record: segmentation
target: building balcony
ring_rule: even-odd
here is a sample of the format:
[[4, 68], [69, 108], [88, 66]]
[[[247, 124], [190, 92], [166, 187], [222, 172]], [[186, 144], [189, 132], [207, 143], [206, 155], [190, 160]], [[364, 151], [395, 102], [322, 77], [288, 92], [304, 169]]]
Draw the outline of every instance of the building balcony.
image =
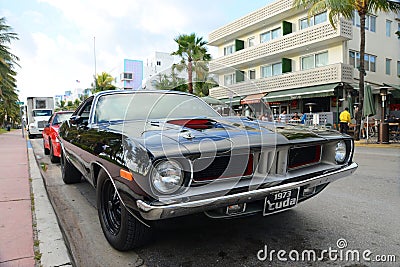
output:
[[337, 26], [336, 31], [328, 22], [320, 24], [292, 33], [271, 41], [267, 42], [245, 49], [236, 52], [232, 54], [215, 59], [210, 62], [210, 72], [220, 74], [230, 72], [234, 69], [248, 68], [250, 66], [254, 66], [265, 63], [266, 60], [270, 61], [284, 57], [290, 54], [303, 53], [307, 49], [311, 49], [314, 47], [325, 47], [331, 44], [338, 43], [342, 41], [352, 39], [352, 25], [350, 21], [343, 19], [341, 19]]
[[232, 40], [250, 31], [259, 29], [263, 27], [267, 24], [271, 24], [278, 21], [282, 19], [304, 11], [305, 10], [297, 9], [293, 8], [293, 0], [281, 0], [276, 2], [259, 9], [232, 22], [214, 31], [209, 34], [208, 41], [209, 45], [215, 46], [219, 46], [226, 42], [226, 40]]
[[290, 89], [323, 85], [343, 82], [346, 83], [353, 83], [353, 66], [341, 63], [340, 63], [330, 65], [302, 71], [298, 71], [270, 77], [253, 80], [249, 80], [227, 86], [221, 86], [210, 89], [210, 96], [218, 99], [227, 98], [231, 96], [245, 96], [253, 94], [266, 93]]

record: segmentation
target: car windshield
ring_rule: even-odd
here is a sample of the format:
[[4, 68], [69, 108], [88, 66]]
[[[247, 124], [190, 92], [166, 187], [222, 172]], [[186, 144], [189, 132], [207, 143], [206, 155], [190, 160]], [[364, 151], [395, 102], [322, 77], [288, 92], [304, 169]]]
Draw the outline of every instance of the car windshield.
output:
[[53, 120], [53, 125], [59, 124], [67, 120], [71, 117], [72, 113], [72, 112], [70, 113], [62, 113], [56, 114]]
[[205, 117], [219, 117], [220, 115], [206, 103], [196, 97], [189, 95], [154, 93], [147, 93], [125, 94], [119, 94], [105, 95], [100, 97], [97, 103], [95, 115], [95, 122], [98, 123], [122, 120], [148, 120], [172, 118]]
[[43, 116], [51, 116], [52, 114], [52, 110], [33, 110], [33, 115], [34, 117]]

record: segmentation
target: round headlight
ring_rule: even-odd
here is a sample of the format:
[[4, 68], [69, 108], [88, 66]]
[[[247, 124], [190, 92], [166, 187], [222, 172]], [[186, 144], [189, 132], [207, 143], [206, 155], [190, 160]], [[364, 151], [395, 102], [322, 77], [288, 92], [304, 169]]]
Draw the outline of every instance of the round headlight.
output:
[[335, 153], [335, 161], [340, 164], [344, 163], [346, 159], [346, 145], [344, 141], [340, 141], [336, 144]]
[[168, 160], [167, 161], [163, 161], [157, 164], [152, 172], [151, 179], [152, 184], [154, 189], [158, 192], [162, 194], [170, 194], [175, 192], [181, 188], [183, 181], [184, 174], [182, 168], [176, 161]]

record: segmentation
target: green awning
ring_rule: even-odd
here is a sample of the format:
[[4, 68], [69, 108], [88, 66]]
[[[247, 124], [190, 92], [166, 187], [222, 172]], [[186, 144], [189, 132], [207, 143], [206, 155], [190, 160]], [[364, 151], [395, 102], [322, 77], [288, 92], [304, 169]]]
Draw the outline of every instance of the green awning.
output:
[[400, 98], [400, 85], [390, 84], [386, 84], [384, 83], [385, 86], [389, 86], [395, 89], [396, 90], [392, 90], [390, 91], [394, 98]]
[[338, 84], [327, 84], [329, 85], [324, 85], [309, 87], [298, 88], [272, 92], [265, 97], [264, 96], [265, 101], [269, 102], [282, 101], [286, 101], [294, 99], [302, 99], [318, 97], [325, 97], [334, 95], [334, 89]]
[[[243, 97], [239, 96], [235, 96], [237, 97], [233, 97], [232, 100], [232, 106], [236, 105], [240, 105], [240, 102]], [[230, 98], [225, 98], [221, 99], [218, 99], [228, 105], [230, 105]]]

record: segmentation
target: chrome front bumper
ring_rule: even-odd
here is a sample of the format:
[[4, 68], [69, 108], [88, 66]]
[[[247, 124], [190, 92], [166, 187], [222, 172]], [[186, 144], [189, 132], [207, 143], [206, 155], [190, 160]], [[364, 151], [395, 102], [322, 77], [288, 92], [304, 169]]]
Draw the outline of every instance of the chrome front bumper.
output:
[[230, 195], [221, 196], [208, 199], [192, 201], [181, 203], [161, 205], [153, 205], [141, 200], [137, 200], [136, 203], [138, 210], [143, 218], [147, 220], [157, 220], [193, 214], [231, 205], [255, 201], [264, 199], [269, 193], [277, 191], [286, 190], [303, 186], [308, 187], [313, 187], [331, 182], [349, 175], [353, 173], [357, 168], [358, 166], [355, 162], [338, 170], [314, 177], [306, 180], [279, 185]]

